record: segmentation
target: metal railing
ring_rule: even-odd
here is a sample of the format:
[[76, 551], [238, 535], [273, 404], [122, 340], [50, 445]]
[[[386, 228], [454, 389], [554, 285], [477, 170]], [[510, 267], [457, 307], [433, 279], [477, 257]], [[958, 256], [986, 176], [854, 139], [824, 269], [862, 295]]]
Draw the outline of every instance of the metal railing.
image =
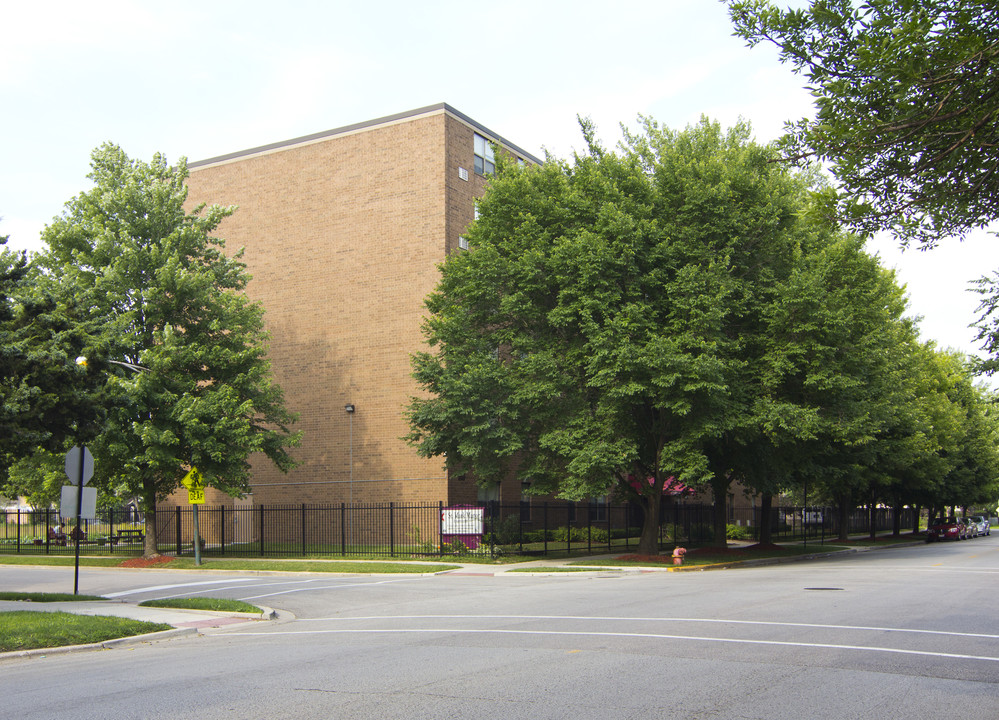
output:
[[[512, 504], [484, 503], [480, 527], [472, 534], [448, 535], [443, 521], [445, 506], [441, 503], [405, 504], [258, 505], [250, 507], [200, 506], [199, 533], [203, 553], [209, 556], [248, 557], [345, 556], [428, 557], [474, 552], [494, 554], [498, 552], [539, 555], [629, 551], [637, 546], [643, 515], [639, 506], [552, 501]], [[60, 521], [56, 510], [16, 511], [1, 512], [0, 553], [69, 553], [73, 551], [73, 530], [66, 528], [67, 541], [63, 545], [48, 532]], [[96, 520], [82, 522], [82, 551], [100, 555], [133, 555], [141, 553], [146, 524], [133, 511], [101, 511]], [[839, 535], [839, 512], [827, 507], [775, 507], [768, 513], [772, 541], [817, 540], [821, 543]], [[676, 544], [704, 544], [713, 540], [713, 506], [664, 499], [658, 537], [660, 548], [669, 548]], [[191, 505], [159, 509], [155, 516], [155, 534], [159, 551], [181, 555], [194, 552], [194, 525]], [[847, 516], [847, 533], [868, 533], [873, 517], [876, 533], [893, 529], [893, 511], [886, 508], [857, 508]], [[741, 526], [744, 539], [757, 540], [764, 519], [758, 507], [729, 510], [728, 524]], [[904, 530], [914, 525], [914, 510], [906, 508], [898, 522]]]
[[29, 510], [18, 509], [0, 511], [0, 554], [25, 553], [74, 554], [76, 541], [80, 541], [81, 550], [88, 554], [111, 555], [134, 555], [142, 552], [145, 527], [141, 516], [131, 510], [100, 511], [95, 520], [82, 520], [79, 531], [68, 523], [57, 532], [62, 522], [58, 509]]

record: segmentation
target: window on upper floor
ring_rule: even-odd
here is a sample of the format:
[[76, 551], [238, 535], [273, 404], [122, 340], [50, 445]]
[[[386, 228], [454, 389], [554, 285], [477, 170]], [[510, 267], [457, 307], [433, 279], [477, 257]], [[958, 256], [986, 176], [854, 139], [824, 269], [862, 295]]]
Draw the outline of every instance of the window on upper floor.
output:
[[477, 174], [481, 175], [492, 174], [495, 170], [495, 159], [493, 147], [485, 137], [475, 133], [474, 138], [474, 169]]

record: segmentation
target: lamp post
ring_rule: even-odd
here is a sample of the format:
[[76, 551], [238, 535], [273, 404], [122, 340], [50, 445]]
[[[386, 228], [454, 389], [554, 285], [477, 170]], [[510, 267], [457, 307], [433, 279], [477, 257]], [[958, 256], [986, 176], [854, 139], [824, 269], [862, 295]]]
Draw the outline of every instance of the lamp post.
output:
[[349, 479], [349, 499], [352, 504], [353, 474], [353, 462], [352, 439], [352, 423], [355, 410], [355, 406], [353, 403], [349, 403], [344, 407], [349, 417]]
[[349, 497], [350, 511], [348, 529], [348, 535], [352, 545], [353, 539], [352, 527], [353, 503], [353, 442], [352, 438], [353, 434], [352, 430], [354, 413], [356, 409], [354, 403], [349, 403], [343, 406], [349, 417]]

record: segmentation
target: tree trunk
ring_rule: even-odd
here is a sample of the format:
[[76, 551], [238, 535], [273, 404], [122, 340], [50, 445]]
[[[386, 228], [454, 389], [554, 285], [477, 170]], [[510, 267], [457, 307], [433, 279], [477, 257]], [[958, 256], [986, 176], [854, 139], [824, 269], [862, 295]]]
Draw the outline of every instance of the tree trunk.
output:
[[920, 505], [914, 505], [914, 517], [912, 529], [912, 534], [918, 534], [919, 530], [919, 524], [921, 512], [922, 509]]
[[142, 506], [145, 522], [145, 530], [143, 544], [143, 557], [154, 557], [158, 555], [156, 532], [156, 494], [155, 483], [144, 480], [143, 485]]
[[727, 548], [727, 493], [730, 480], [726, 479], [724, 482], [717, 479], [712, 483], [713, 487], [714, 500], [713, 515], [714, 537], [712, 545], [721, 548]]
[[896, 502], [892, 508], [892, 537], [899, 537], [901, 534], [901, 514], [903, 510], [903, 504]]
[[761, 498], [760, 519], [758, 542], [763, 546], [772, 544], [772, 530], [771, 517], [773, 496], [772, 493], [763, 493]]
[[143, 557], [153, 557], [158, 555], [157, 541], [156, 536], [156, 513], [155, 509], [145, 511], [145, 527], [143, 543]]
[[642, 493], [640, 497], [643, 511], [643, 524], [637, 550], [638, 555], [659, 556], [659, 546], [658, 542], [661, 507], [661, 497], [651, 497]]
[[841, 541], [847, 541], [849, 528], [849, 513], [850, 497], [847, 495], [841, 495], [838, 502], [839, 524], [839, 530], [838, 539]]

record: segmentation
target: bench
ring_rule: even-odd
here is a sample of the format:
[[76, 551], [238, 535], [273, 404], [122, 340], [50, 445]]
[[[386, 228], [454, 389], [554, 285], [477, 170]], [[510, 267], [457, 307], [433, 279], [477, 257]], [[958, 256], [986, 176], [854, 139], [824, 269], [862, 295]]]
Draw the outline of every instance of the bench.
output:
[[65, 533], [59, 532], [57, 533], [54, 529], [50, 527], [47, 532], [48, 540], [56, 545], [67, 546], [67, 538]]
[[74, 527], [70, 533], [69, 537], [72, 543], [80, 545], [85, 544], [96, 544], [100, 541], [88, 539], [86, 531], [82, 530], [78, 527]]
[[109, 539], [113, 547], [118, 543], [134, 544], [135, 543], [142, 543], [144, 539], [144, 534], [141, 530], [135, 529], [121, 529], [111, 535]]

